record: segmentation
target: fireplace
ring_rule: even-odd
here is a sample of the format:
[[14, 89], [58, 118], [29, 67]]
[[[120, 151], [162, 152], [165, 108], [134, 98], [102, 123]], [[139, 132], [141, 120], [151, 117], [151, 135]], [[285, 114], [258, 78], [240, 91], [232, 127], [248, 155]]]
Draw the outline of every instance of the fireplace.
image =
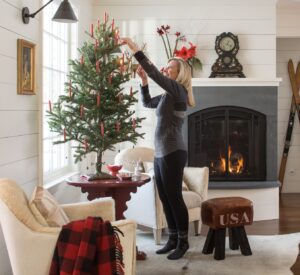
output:
[[210, 175], [210, 180], [215, 181], [262, 181], [266, 180], [266, 116], [259, 112], [247, 108], [232, 106], [217, 106], [219, 107], [208, 108], [201, 110], [190, 115], [188, 121], [188, 133], [189, 155], [188, 160], [189, 166], [201, 167], [205, 166], [209, 167]]
[[188, 147], [188, 166], [201, 167], [206, 166], [210, 169], [209, 189], [223, 190], [228, 189], [250, 189], [278, 187], [277, 160], [277, 87], [273, 86], [202, 86], [193, 88], [196, 106], [187, 110], [187, 115], [183, 125], [183, 138]]

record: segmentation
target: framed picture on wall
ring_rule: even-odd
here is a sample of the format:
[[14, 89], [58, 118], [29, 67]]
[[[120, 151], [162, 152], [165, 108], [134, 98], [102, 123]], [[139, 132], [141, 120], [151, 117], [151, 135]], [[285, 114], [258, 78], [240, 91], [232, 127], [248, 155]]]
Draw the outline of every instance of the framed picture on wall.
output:
[[18, 77], [17, 88], [18, 94], [22, 94], [31, 95], [35, 94], [35, 44], [32, 43], [23, 39], [18, 39], [18, 43], [17, 47], [18, 51], [17, 58], [17, 71]]

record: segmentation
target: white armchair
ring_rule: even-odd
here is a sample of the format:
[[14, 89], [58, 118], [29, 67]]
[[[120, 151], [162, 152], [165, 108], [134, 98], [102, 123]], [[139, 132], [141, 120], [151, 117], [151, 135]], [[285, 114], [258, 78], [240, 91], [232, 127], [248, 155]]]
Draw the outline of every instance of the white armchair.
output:
[[[38, 223], [30, 209], [28, 203], [28, 199], [20, 187], [13, 181], [6, 179], [0, 179], [0, 221], [11, 264], [14, 275], [44, 275], [49, 274], [49, 270], [57, 239], [60, 232], [61, 228], [57, 227], [47, 227]], [[136, 255], [136, 249], [135, 238], [136, 224], [132, 221], [126, 220], [114, 221], [115, 213], [114, 201], [110, 198], [104, 198], [98, 201], [64, 205], [61, 206], [71, 221], [85, 218], [88, 216], [100, 216], [105, 220], [113, 221], [112, 225], [116, 226], [124, 233], [124, 237], [119, 235], [123, 249], [123, 258], [125, 266], [125, 274], [131, 275], [135, 275]]]
[[[159, 198], [155, 183], [154, 170], [147, 171], [153, 179], [148, 183], [139, 188], [135, 194], [131, 194], [131, 199], [127, 204], [128, 208], [124, 214], [126, 218], [132, 219], [137, 222], [137, 224], [152, 228], [156, 245], [160, 243], [162, 229], [167, 227], [161, 202]], [[183, 197], [188, 209], [189, 217], [189, 221], [194, 223], [195, 235], [200, 234], [201, 228], [201, 203], [207, 198], [208, 180], [209, 173], [207, 167], [200, 168], [198, 167], [185, 167], [183, 179], [188, 188], [188, 191], [183, 191]], [[116, 155], [115, 160], [115, 164], [122, 164], [125, 170], [133, 171], [135, 163], [139, 160], [143, 162], [153, 162], [154, 158], [154, 149], [143, 147], [134, 147], [136, 148], [125, 149]]]

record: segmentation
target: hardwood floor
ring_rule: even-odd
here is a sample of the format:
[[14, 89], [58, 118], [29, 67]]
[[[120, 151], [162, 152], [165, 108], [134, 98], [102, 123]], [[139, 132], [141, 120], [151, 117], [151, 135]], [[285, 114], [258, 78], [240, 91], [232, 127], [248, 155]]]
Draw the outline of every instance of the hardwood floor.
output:
[[[279, 220], [263, 221], [255, 222], [250, 226], [245, 226], [248, 235], [263, 235], [286, 234], [291, 233], [300, 232], [300, 193], [296, 193], [294, 194], [282, 194], [280, 198], [280, 216]], [[300, 275], [300, 254], [298, 254], [297, 260], [291, 269], [295, 275]], [[207, 233], [207, 227], [203, 225], [203, 233]]]

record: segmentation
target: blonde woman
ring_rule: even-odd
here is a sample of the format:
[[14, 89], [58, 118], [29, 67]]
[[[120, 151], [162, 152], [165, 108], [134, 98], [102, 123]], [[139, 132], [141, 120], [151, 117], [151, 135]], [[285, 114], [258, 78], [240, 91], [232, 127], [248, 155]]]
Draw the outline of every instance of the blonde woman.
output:
[[[154, 170], [158, 192], [162, 203], [168, 226], [169, 234], [169, 238], [166, 244], [163, 248], [156, 251], [157, 254], [163, 254], [171, 252], [167, 258], [171, 260], [175, 260], [181, 258], [189, 248], [188, 237], [188, 212], [182, 196], [182, 188], [183, 170], [187, 160], [187, 153], [182, 134], [182, 127], [187, 107], [195, 105], [191, 84], [191, 70], [189, 66], [183, 59], [177, 58], [171, 58], [162, 73], [158, 70], [130, 38], [123, 38], [123, 42], [126, 43], [133, 53], [140, 65], [137, 72], [141, 79], [142, 83], [141, 91], [144, 106], [150, 108], [156, 108], [157, 124], [155, 134], [155, 147]], [[148, 80], [148, 76], [153, 80], [166, 91], [157, 97], [151, 97], [149, 93]]]

